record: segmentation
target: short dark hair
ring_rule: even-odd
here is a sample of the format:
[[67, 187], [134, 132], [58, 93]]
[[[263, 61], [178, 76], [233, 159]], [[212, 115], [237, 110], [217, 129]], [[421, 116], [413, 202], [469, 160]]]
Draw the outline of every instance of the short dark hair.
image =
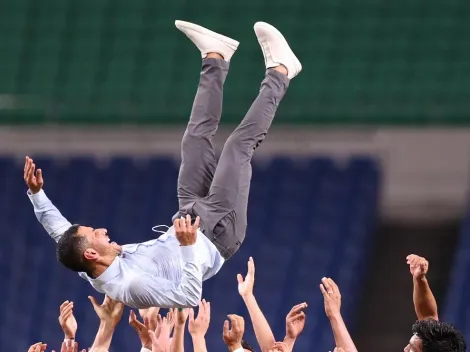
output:
[[84, 251], [88, 248], [88, 242], [86, 238], [78, 235], [78, 230], [81, 225], [75, 224], [65, 231], [59, 240], [56, 247], [56, 259], [69, 269], [78, 272], [89, 272], [89, 266], [83, 256]]
[[432, 319], [428, 319], [424, 320], [420, 320], [415, 323], [412, 328], [412, 332], [422, 341], [422, 352], [466, 352], [466, 343], [464, 338], [460, 331], [458, 330], [452, 325], [448, 323], [442, 322]]
[[241, 344], [243, 349], [245, 349], [251, 351], [251, 352], [255, 352], [254, 348], [249, 345], [246, 341], [242, 339]]

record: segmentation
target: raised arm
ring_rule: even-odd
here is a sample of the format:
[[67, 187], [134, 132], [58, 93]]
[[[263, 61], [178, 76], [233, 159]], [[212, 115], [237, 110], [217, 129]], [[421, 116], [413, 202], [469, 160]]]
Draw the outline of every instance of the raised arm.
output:
[[255, 334], [257, 340], [262, 352], [266, 352], [270, 350], [275, 342], [274, 336], [269, 324], [261, 310], [253, 293], [255, 277], [255, 265], [252, 257], [250, 257], [248, 263], [248, 271], [244, 280], [241, 274], [237, 275], [239, 293], [243, 299], [248, 310]]
[[322, 284], [320, 284], [320, 289], [324, 297], [325, 312], [330, 321], [336, 345], [336, 347], [344, 349], [347, 352], [357, 352], [355, 345], [343, 320], [340, 310], [341, 304], [341, 295], [338, 287], [334, 281], [330, 278], [322, 278]]
[[428, 271], [429, 265], [428, 261], [424, 258], [417, 255], [412, 254], [406, 257], [407, 263], [410, 267], [410, 272], [413, 277], [413, 299], [416, 315], [419, 320], [430, 319], [428, 318], [438, 320], [438, 312], [437, 303], [426, 278], [426, 275]]
[[26, 157], [24, 171], [24, 179], [29, 188], [27, 192], [29, 198], [34, 208], [34, 212], [38, 220], [51, 237], [57, 242], [65, 231], [72, 226], [71, 224], [52, 203], [46, 195], [42, 188], [44, 183], [43, 177], [41, 168], [36, 171], [36, 166], [32, 158]]

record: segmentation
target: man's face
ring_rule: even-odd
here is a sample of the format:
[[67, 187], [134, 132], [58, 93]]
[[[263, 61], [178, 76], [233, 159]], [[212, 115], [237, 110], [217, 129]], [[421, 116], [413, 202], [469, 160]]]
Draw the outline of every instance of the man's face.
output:
[[86, 238], [89, 244], [89, 247], [95, 251], [96, 251], [99, 256], [113, 255], [117, 255], [120, 251], [120, 246], [115, 242], [110, 242], [110, 238], [107, 234], [107, 230], [103, 228], [96, 229], [89, 227], [84, 226], [80, 226], [78, 230], [78, 235]]
[[410, 340], [408, 345], [405, 347], [404, 352], [422, 352], [422, 344], [418, 336], [417, 335], [413, 335]]

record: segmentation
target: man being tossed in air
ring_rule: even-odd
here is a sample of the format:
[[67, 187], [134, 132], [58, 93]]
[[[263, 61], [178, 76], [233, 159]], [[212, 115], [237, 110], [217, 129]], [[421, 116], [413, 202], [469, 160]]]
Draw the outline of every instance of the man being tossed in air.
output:
[[235, 40], [188, 22], [176, 21], [175, 25], [199, 48], [203, 60], [199, 84], [188, 125], [182, 140], [181, 149], [182, 160], [178, 180], [179, 212], [173, 217], [174, 225], [168, 231], [157, 239], [137, 244], [120, 245], [110, 241], [106, 230], [71, 224], [49, 200], [42, 189], [44, 177], [31, 158], [26, 158], [24, 178], [29, 188], [28, 195], [33, 205], [36, 216], [48, 233], [57, 243], [57, 257], [61, 263], [88, 281], [98, 291], [133, 308], [145, 308], [156, 306], [166, 308], [196, 306], [202, 297], [202, 282], [216, 274], [222, 266], [238, 249], [244, 239], [247, 223], [247, 207], [251, 176], [251, 161], [254, 151], [264, 139], [273, 120], [276, 110], [288, 87], [289, 83], [303, 68], [281, 33], [271, 25], [261, 22], [255, 24], [254, 29], [265, 59], [266, 73], [258, 96], [240, 124], [226, 141], [217, 165], [212, 140], [221, 118], [223, 85], [229, 69], [229, 63], [239, 44]]

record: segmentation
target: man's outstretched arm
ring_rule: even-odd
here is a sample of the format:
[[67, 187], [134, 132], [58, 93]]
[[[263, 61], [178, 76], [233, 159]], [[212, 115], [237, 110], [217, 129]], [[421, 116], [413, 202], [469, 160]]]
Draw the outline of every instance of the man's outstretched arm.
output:
[[43, 177], [41, 168], [36, 171], [36, 167], [32, 158], [26, 157], [24, 172], [24, 179], [29, 188], [27, 194], [34, 208], [34, 212], [38, 220], [51, 237], [57, 242], [65, 231], [72, 226], [71, 224], [60, 212], [53, 204], [46, 195], [42, 188], [44, 183]]
[[406, 257], [407, 262], [410, 266], [410, 272], [413, 277], [413, 299], [416, 315], [419, 320], [430, 319], [428, 318], [438, 320], [438, 312], [437, 303], [425, 275], [428, 273], [429, 263], [425, 258], [412, 254]]

